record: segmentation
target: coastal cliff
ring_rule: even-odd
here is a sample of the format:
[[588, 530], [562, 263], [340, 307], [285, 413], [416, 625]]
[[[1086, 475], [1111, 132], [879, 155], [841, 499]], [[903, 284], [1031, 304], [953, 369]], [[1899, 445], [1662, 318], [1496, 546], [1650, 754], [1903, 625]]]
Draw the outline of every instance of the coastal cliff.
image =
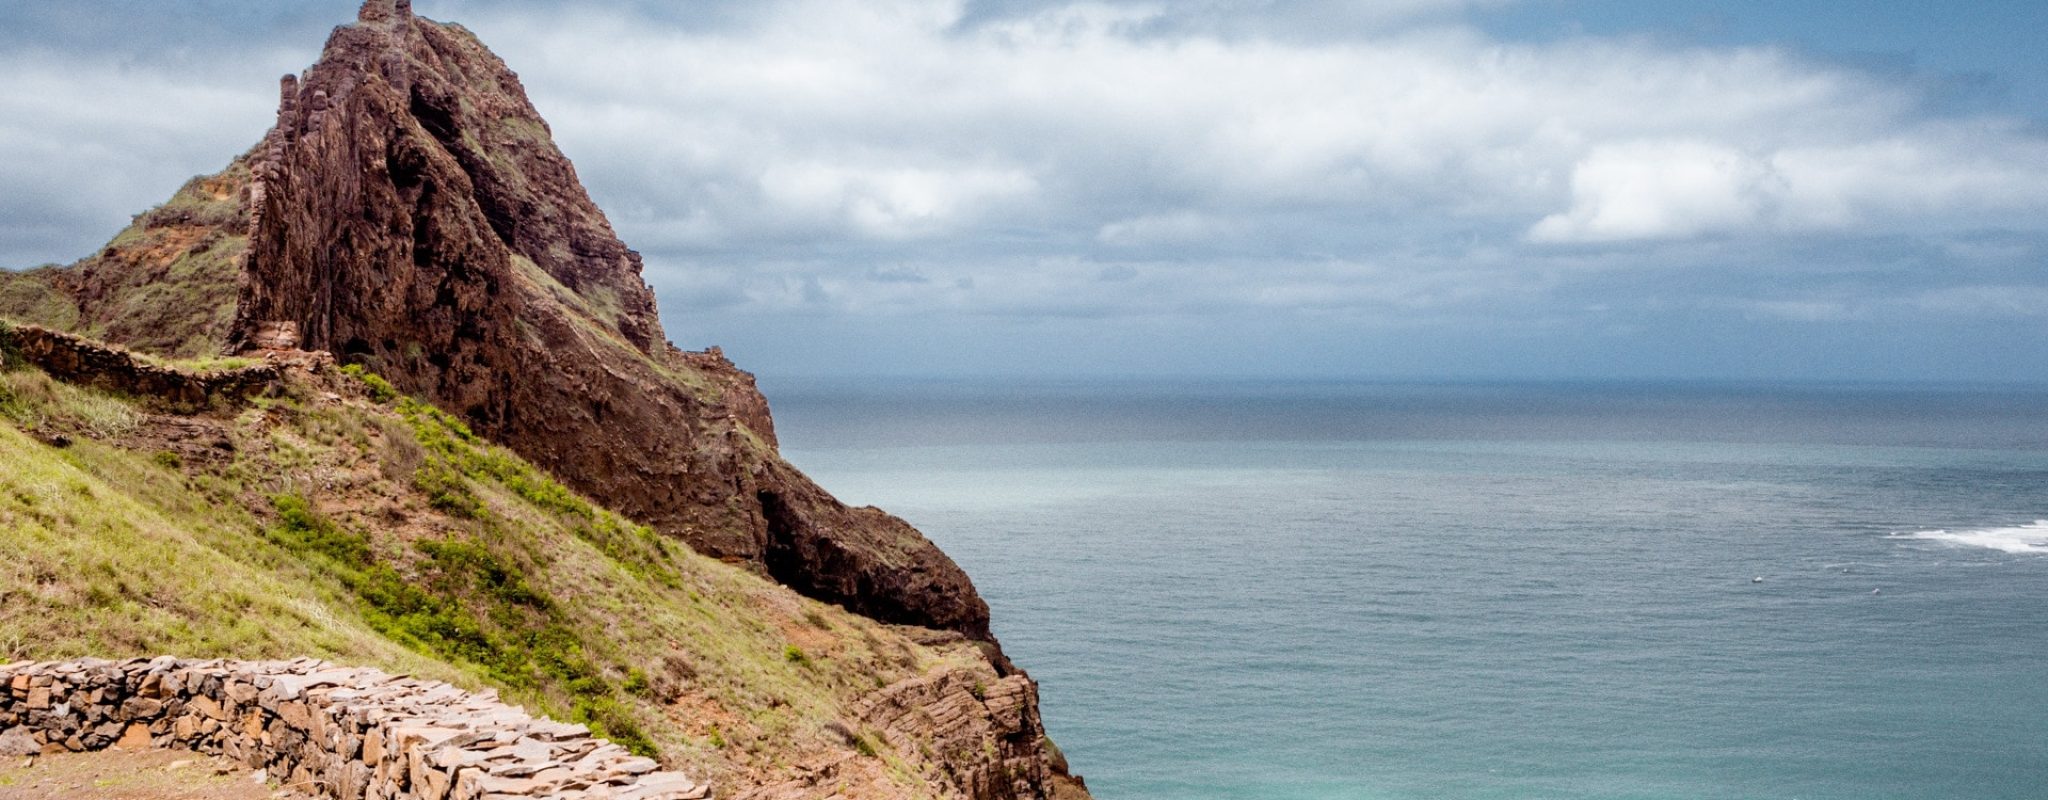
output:
[[988, 640], [987, 610], [965, 573], [914, 529], [878, 511], [845, 508], [780, 459], [766, 403], [750, 376], [718, 356], [685, 354], [666, 342], [638, 255], [621, 243], [585, 191], [511, 71], [466, 30], [417, 18], [401, 5], [371, 3], [358, 24], [338, 29], [304, 79], [285, 79], [278, 123], [248, 159], [249, 241], [228, 350], [246, 349], [266, 324], [289, 323], [300, 331], [299, 346], [365, 365], [405, 392], [422, 395], [596, 500], [710, 555], [755, 565], [799, 591], [887, 621], [953, 630]]
[[[127, 361], [95, 350], [169, 359], [324, 352], [368, 376], [365, 390], [316, 363], [301, 381], [373, 417], [393, 397], [417, 397], [434, 407], [449, 428], [504, 448], [576, 494], [712, 559], [903, 632], [911, 647], [976, 653], [988, 677], [958, 668], [889, 677], [844, 698], [845, 741], [887, 738], [893, 750], [933, 753], [932, 795], [984, 798], [1075, 796], [1038, 721], [1036, 685], [1006, 659], [989, 631], [988, 609], [964, 571], [909, 524], [878, 509], [846, 507], [781, 458], [768, 402], [748, 375], [715, 350], [687, 353], [667, 342], [638, 255], [622, 243], [583, 187], [512, 71], [464, 28], [417, 17], [406, 0], [369, 0], [354, 24], [336, 28], [317, 64], [282, 81], [276, 126], [217, 176], [198, 177], [95, 254], [71, 266], [0, 275], [0, 317], [42, 326], [4, 335], [41, 353], [84, 353], [117, 373]], [[501, 537], [508, 524], [443, 503], [417, 466], [413, 475], [384, 475], [377, 494], [419, 497], [368, 512], [349, 504], [365, 494], [308, 492], [311, 510], [368, 539], [427, 530]], [[223, 399], [201, 390], [177, 409], [143, 402], [171, 434], [108, 446], [180, 451], [182, 429], [231, 443], [263, 433], [238, 421], [253, 391], [240, 388]], [[736, 797], [808, 797], [827, 778], [879, 781], [874, 775], [840, 766], [791, 776], [786, 770], [718, 768], [761, 783]], [[54, 377], [131, 395], [138, 389], [85, 380], [47, 354], [32, 364]], [[658, 674], [670, 648], [661, 653], [621, 654], [621, 670]], [[280, 525], [259, 492], [224, 497], [255, 508], [249, 525]], [[131, 371], [182, 387], [178, 370], [140, 365]], [[688, 728], [691, 698], [677, 694], [666, 712]], [[325, 469], [354, 470], [342, 452]], [[206, 472], [209, 462], [194, 459], [178, 468]], [[804, 753], [784, 753], [767, 761], [800, 762]], [[499, 479], [456, 471], [458, 482]], [[228, 657], [292, 654], [184, 653]]]

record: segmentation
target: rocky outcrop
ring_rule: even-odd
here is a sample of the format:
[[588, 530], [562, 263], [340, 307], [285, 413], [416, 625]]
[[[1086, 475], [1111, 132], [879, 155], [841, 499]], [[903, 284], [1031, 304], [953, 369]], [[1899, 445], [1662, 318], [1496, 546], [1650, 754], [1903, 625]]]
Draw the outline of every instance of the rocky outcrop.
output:
[[1018, 675], [987, 683], [971, 673], [951, 672], [898, 683], [868, 697], [857, 711], [862, 723], [902, 749], [931, 748], [944, 774], [925, 776], [970, 798], [1044, 797], [1050, 794], [1053, 776], [1043, 752], [1044, 732], [1038, 716], [1037, 685]]
[[[910, 525], [877, 509], [845, 506], [781, 458], [770, 409], [750, 376], [715, 349], [686, 353], [667, 342], [637, 254], [623, 244], [582, 186], [512, 71], [462, 27], [420, 19], [403, 0], [369, 0], [355, 24], [336, 29], [317, 64], [281, 81], [277, 123], [253, 150], [220, 175], [196, 180], [93, 257], [67, 268], [0, 275], [0, 316], [33, 320], [155, 354], [305, 349], [368, 367], [408, 394], [424, 397], [582, 493], [705, 554], [746, 566], [808, 595], [885, 622], [949, 631], [980, 642], [1000, 681], [1029, 681], [1003, 658], [990, 633], [987, 607], [962, 569]], [[989, 723], [983, 756], [959, 762], [957, 785], [977, 798], [1044, 797], [1051, 750], [1038, 744], [1035, 692], [1009, 693], [1029, 707], [1020, 727]], [[128, 375], [127, 366], [93, 367], [85, 359], [52, 372]], [[913, 740], [921, 733], [876, 722]]]
[[539, 720], [498, 701], [493, 693], [472, 694], [450, 686], [303, 659], [289, 662], [186, 661], [167, 658], [0, 665], [0, 743], [41, 752], [174, 748], [224, 756], [262, 770], [294, 789], [337, 800], [461, 800], [531, 798], [638, 800], [703, 800], [711, 790], [591, 735], [587, 727]]
[[716, 352], [684, 353], [666, 343], [638, 255], [621, 243], [558, 149], [514, 74], [466, 30], [413, 17], [404, 6], [371, 0], [357, 24], [336, 30], [321, 60], [300, 79], [284, 80], [278, 123], [252, 155], [247, 269], [231, 341], [248, 345], [269, 325], [293, 323], [306, 347], [369, 366], [404, 391], [425, 396], [585, 493], [710, 555], [752, 565], [802, 591], [885, 621], [946, 629], [988, 640], [987, 610], [964, 571], [912, 528], [878, 511], [845, 508], [779, 457], [769, 409], [751, 378]]

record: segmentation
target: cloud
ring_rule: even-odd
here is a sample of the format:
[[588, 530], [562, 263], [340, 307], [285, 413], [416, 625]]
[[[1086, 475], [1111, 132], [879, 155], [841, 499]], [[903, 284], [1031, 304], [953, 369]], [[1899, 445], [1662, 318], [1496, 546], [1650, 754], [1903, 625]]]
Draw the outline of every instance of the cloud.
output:
[[[1107, 2], [960, 3], [949, 0], [775, 0], [702, 26], [653, 24], [631, 7], [588, 8], [570, 17], [538, 7], [473, 7], [467, 21], [519, 68], [606, 207], [642, 209], [619, 227], [665, 271], [715, 273], [744, 296], [727, 314], [840, 313], [852, 318], [1159, 319], [1303, 315], [1357, 325], [1601, 324], [1731, 296], [1762, 318], [1840, 321], [1865, 318], [1855, 297], [1811, 299], [1816, 287], [1769, 277], [1801, 261], [1836, 264], [1831, 293], [1895, 297], [1898, 277], [1805, 250], [1884, 251], [1855, 242], [1935, 239], [1975, 230], [2013, 229], [2018, 243], [1974, 253], [2011, 266], [2048, 224], [2048, 153], [2041, 135], [2006, 117], [1929, 117], [1921, 85], [1767, 47], [1681, 47], [1650, 39], [1570, 38], [1526, 45], [1497, 40], [1460, 24], [1458, 15], [1485, 4], [1418, 2], [1371, 20], [1315, 25], [1334, 5]], [[883, 269], [924, 276], [923, 282], [875, 280]], [[1898, 302], [1898, 313], [1939, 314], [1933, 305]], [[1643, 280], [1598, 277], [1648, 271]]]
[[1573, 206], [1569, 211], [1547, 217], [1531, 229], [1529, 238], [1544, 242], [1575, 242], [1688, 237], [1707, 232], [1754, 226], [1782, 192], [1780, 181], [1767, 164], [1728, 147], [1705, 142], [1681, 141], [1637, 142], [1601, 146], [1575, 166], [1572, 179]]
[[[0, 53], [0, 71], [9, 77], [0, 87], [0, 214], [10, 222], [8, 235], [0, 244], [0, 264], [12, 266], [69, 261], [83, 255], [114, 234], [133, 215], [164, 199], [194, 173], [217, 171], [256, 140], [275, 114], [275, 83], [261, 79], [246, 87], [215, 79], [195, 79], [120, 60], [81, 59], [67, 53], [30, 49]], [[264, 52], [256, 60], [277, 60], [276, 53]]]
[[[1984, 138], [1979, 131], [1954, 131], [1950, 125], [1913, 129], [1879, 141], [1793, 147], [1760, 156], [1710, 142], [1687, 140], [1620, 143], [1598, 147], [1573, 168], [1571, 209], [1545, 218], [1530, 229], [1529, 238], [1539, 242], [1600, 242], [1686, 238], [1708, 233], [1855, 229], [1861, 227], [1938, 230], [1953, 224], [1976, 227], [1993, 224], [2031, 226], [2039, 223], [2029, 219], [2048, 205], [2048, 145], [2018, 136]], [[1977, 141], [1989, 146], [1985, 152], [1971, 149]]]
[[2048, 317], [2048, 288], [2026, 285], [2005, 285], [1999, 286], [1969, 285], [1932, 290], [1910, 298], [1910, 304], [1920, 310], [1944, 316], [1960, 315], [1975, 318]]
[[[2040, 136], [1996, 117], [1944, 122], [1920, 117], [1921, 98], [1855, 72], [1768, 48], [1670, 49], [1648, 41], [1580, 39], [1533, 45], [1501, 43], [1455, 25], [1354, 29], [1349, 37], [1220, 36], [1192, 20], [1240, 19], [1213, 5], [1090, 3], [1020, 6], [993, 14], [954, 0], [791, 0], [761, 4], [746, 21], [702, 31], [645, 24], [626, 8], [585, 10], [573, 16], [478, 7], [473, 25], [521, 65], [563, 138], [628, 206], [675, 210], [660, 217], [696, 219], [699, 245], [840, 235], [898, 241], [1020, 232], [1033, 243], [1091, 241], [1111, 247], [1231, 237], [1208, 222], [1256, 220], [1320, 210], [1403, 217], [1420, 226], [1478, 219], [1505, 241], [1614, 242], [1810, 230], [1941, 230], [1966, 217], [2020, 225], [2047, 205], [2048, 165]], [[1421, 3], [1411, 13], [1461, 7], [1459, 3]]]
[[[1471, 23], [1507, 0], [1080, 2], [1050, 0], [715, 0], [693, 3], [417, 0], [422, 14], [463, 21], [511, 63], [624, 239], [647, 254], [648, 273], [675, 320], [842, 316], [851, 330], [878, 319], [1274, 319], [1293, 315], [1357, 326], [1648, 324], [1665, 308], [1708, 308], [1740, 318], [1858, 321], [1880, 313], [1978, 316], [2044, 283], [2038, 254], [2048, 251], [2048, 131], [1975, 102], [1949, 102], [1907, 65], [1876, 71], [1779, 47], [1687, 46], [1656, 38], [1570, 36], [1518, 43], [1486, 34]], [[75, 258], [191, 173], [213, 169], [256, 140], [268, 123], [274, 74], [309, 63], [319, 38], [300, 29], [311, 12], [232, 15], [229, 0], [211, 0], [199, 50], [176, 44], [194, 26], [85, 24], [88, 35], [4, 33], [0, 93], [0, 256], [18, 264]], [[56, 11], [10, 11], [0, 21], [57, 31]], [[73, 4], [82, 15], [142, 5]], [[348, 20], [353, 1], [323, 18]]]
[[1176, 211], [1143, 215], [1116, 221], [1100, 227], [1096, 235], [1097, 240], [1109, 245], [1128, 246], [1156, 244], [1177, 244], [1197, 242], [1230, 233], [1237, 229], [1237, 223], [1208, 214], [1192, 211]]
[[1028, 194], [1036, 187], [1034, 178], [1021, 170], [973, 167], [907, 166], [862, 167], [817, 162], [768, 165], [758, 178], [761, 196], [773, 214], [785, 220], [808, 220], [840, 228], [850, 234], [881, 239], [905, 239], [934, 236], [948, 232], [953, 224], [1007, 198]]

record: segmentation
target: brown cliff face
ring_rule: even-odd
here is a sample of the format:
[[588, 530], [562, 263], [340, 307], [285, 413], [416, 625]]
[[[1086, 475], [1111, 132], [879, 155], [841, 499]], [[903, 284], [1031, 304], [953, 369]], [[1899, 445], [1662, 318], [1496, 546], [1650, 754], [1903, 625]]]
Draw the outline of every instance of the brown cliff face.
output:
[[0, 274], [0, 316], [90, 336], [158, 356], [199, 357], [263, 346], [266, 331], [294, 328], [301, 346], [367, 365], [403, 389], [427, 397], [594, 498], [714, 556], [751, 565], [800, 591], [888, 622], [941, 628], [988, 640], [987, 610], [964, 572], [912, 528], [878, 510], [846, 508], [780, 458], [768, 405], [749, 375], [716, 352], [682, 352], [666, 342], [638, 255], [620, 242], [508, 68], [463, 28], [415, 18], [406, 2], [370, 0], [358, 24], [336, 29], [321, 60], [303, 77], [285, 77], [277, 125], [256, 148], [218, 175], [195, 179], [167, 204], [142, 215], [102, 251], [71, 266]]
[[886, 621], [952, 630], [988, 640], [987, 610], [964, 572], [912, 528], [876, 510], [846, 508], [777, 456], [772, 420], [752, 378], [716, 353], [684, 353], [666, 344], [638, 255], [621, 243], [581, 185], [513, 73], [463, 28], [427, 21], [373, 0], [358, 24], [336, 30], [321, 60], [300, 79], [286, 78], [277, 126], [251, 156], [249, 252], [230, 344], [247, 345], [267, 323], [296, 323], [305, 349], [334, 351], [343, 361], [365, 364], [406, 391], [427, 397], [592, 497], [714, 556], [751, 564], [804, 593]]
[[[872, 508], [847, 508], [780, 457], [769, 408], [751, 377], [716, 351], [684, 352], [666, 342], [638, 255], [620, 242], [508, 68], [465, 29], [413, 17], [408, 0], [368, 0], [357, 23], [335, 30], [320, 61], [301, 76], [284, 79], [277, 123], [258, 146], [218, 175], [195, 180], [96, 254], [69, 267], [0, 274], [0, 317], [71, 331], [154, 355], [179, 357], [303, 348], [365, 365], [408, 393], [425, 397], [579, 491], [711, 556], [748, 566], [798, 591], [880, 621], [948, 631], [981, 643], [994, 675], [879, 689], [856, 722], [881, 735], [931, 745], [932, 782], [947, 796], [982, 798], [1085, 796], [1043, 742], [1034, 684], [1004, 659], [989, 633], [987, 606], [955, 563], [904, 521]], [[761, 793], [761, 797], [816, 797], [840, 765]]]

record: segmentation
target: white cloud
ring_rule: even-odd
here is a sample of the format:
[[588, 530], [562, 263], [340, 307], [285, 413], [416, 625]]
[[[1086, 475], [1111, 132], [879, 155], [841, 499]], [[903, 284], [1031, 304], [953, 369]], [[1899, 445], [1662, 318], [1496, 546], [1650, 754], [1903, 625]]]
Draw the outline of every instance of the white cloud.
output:
[[118, 231], [129, 216], [165, 199], [193, 173], [217, 171], [256, 140], [275, 114], [274, 78], [238, 88], [225, 81], [191, 80], [132, 64], [76, 60], [48, 51], [26, 50], [0, 54], [0, 73], [9, 76], [0, 86], [0, 215], [15, 223], [38, 220], [45, 231], [31, 239], [0, 241], [0, 266], [21, 266], [46, 261], [65, 262], [84, 255]]
[[1927, 291], [1910, 298], [1910, 305], [1919, 311], [1975, 318], [2035, 317], [2048, 316], [2048, 288], [2025, 285], [1967, 285]]
[[[1696, 279], [1676, 289], [1606, 277], [1627, 273], [1760, 274], [1800, 262], [1799, 245], [1832, 237], [1932, 242], [1950, 261], [1903, 264], [1928, 286], [2017, 282], [2048, 230], [2048, 139], [2006, 117], [1928, 118], [1914, 81], [1891, 82], [1773, 48], [1681, 48], [1651, 40], [1578, 38], [1539, 44], [1506, 43], [1460, 24], [1460, 14], [1491, 0], [983, 3], [954, 0], [766, 0], [697, 6], [419, 1], [423, 14], [461, 19], [514, 66], [624, 239], [647, 252], [650, 278], [670, 302], [733, 313], [1149, 315], [1248, 314], [1477, 315], [1530, 305], [1560, 288], [1608, 279], [1598, 304], [1621, 316], [1667, 294], [1756, 297]], [[191, 72], [179, 63], [44, 52], [0, 55], [0, 177], [17, 221], [61, 203], [50, 226], [136, 211], [163, 198], [184, 174], [215, 167], [258, 138], [268, 119], [275, 68]], [[218, 60], [303, 67], [314, 41], [284, 60], [260, 44]], [[1759, 298], [1766, 316], [1814, 316], [1799, 296]], [[58, 255], [87, 252], [112, 230], [98, 222]], [[1926, 277], [1958, 263], [1985, 274]], [[2006, 239], [1953, 236], [1988, 229], [2015, 232]]]
[[1544, 242], [1589, 242], [1690, 237], [1706, 232], [1748, 228], [1765, 218], [1784, 192], [1782, 182], [1767, 163], [1725, 146], [1705, 142], [1684, 141], [1634, 142], [1601, 146], [1575, 166], [1572, 179], [1573, 208], [1545, 218], [1531, 229], [1530, 238]]
[[1747, 308], [1764, 316], [1796, 322], [1831, 322], [1855, 318], [1860, 312], [1839, 301], [1823, 300], [1764, 300], [1745, 304]]
[[2038, 228], [2040, 211], [2048, 210], [2048, 144], [2006, 131], [1958, 130], [1953, 124], [1921, 124], [1881, 139], [1832, 145], [1803, 145], [1760, 155], [1709, 142], [1693, 140], [1623, 143], [1598, 147], [1573, 168], [1571, 209], [1545, 218], [1530, 229], [1529, 238], [1539, 242], [1602, 242], [1683, 238], [1724, 232], [1879, 229], [1937, 231], [1953, 226], [2015, 225]]
[[904, 167], [860, 168], [834, 164], [798, 163], [768, 165], [759, 178], [761, 193], [775, 212], [786, 218], [823, 220], [846, 226], [859, 235], [883, 239], [927, 237], [947, 232], [952, 224], [1004, 200], [1030, 193], [1036, 186], [1032, 176], [1017, 169]]
[[[1669, 49], [1646, 41], [1579, 39], [1544, 45], [1506, 44], [1456, 26], [1366, 28], [1351, 37], [1217, 36], [1189, 20], [1245, 20], [1210, 5], [1073, 2], [976, 22], [960, 0], [785, 0], [757, 5], [745, 23], [701, 31], [645, 25], [623, 10], [580, 9], [571, 17], [477, 7], [472, 25], [524, 70], [543, 109], [613, 203], [691, 222], [696, 244], [720, 247], [836, 236], [904, 242], [973, 238], [1001, 229], [1007, 242], [1192, 243], [1218, 231], [1208, 221], [1271, 219], [1275, 211], [1407, 220], [1410, 230], [1476, 221], [1498, 242], [1621, 242], [1808, 231], [1937, 231], [1987, 223], [2037, 228], [2048, 200], [2048, 149], [2039, 136], [2001, 119], [1925, 121], [1909, 91], [1769, 48]], [[1393, 17], [1440, 12], [1463, 3], [1418, 1]]]

